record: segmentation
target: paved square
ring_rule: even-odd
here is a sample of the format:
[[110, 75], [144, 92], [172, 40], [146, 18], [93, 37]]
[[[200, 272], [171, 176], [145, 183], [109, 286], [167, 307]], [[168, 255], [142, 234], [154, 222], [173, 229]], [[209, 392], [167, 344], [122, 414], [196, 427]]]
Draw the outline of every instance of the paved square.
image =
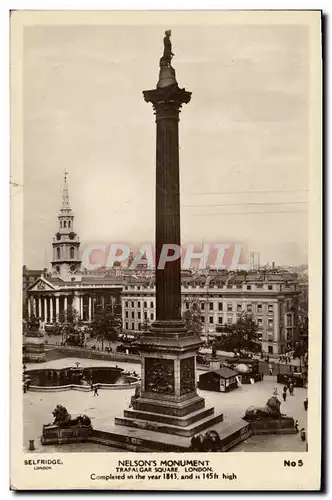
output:
[[[63, 404], [73, 416], [85, 413], [91, 418], [94, 428], [104, 430], [114, 428], [114, 417], [123, 415], [123, 410], [128, 408], [135, 389], [123, 389], [121, 390], [100, 390], [98, 396], [93, 396], [92, 392], [69, 391], [51, 392], [29, 392], [23, 395], [24, 399], [24, 449], [27, 450], [30, 439], [34, 439], [37, 452], [52, 452], [99, 451], [103, 452], [120, 451], [117, 449], [91, 443], [87, 443], [56, 446], [42, 446], [40, 442], [42, 424], [51, 423], [53, 419], [52, 412], [57, 404]], [[275, 377], [265, 377], [263, 382], [245, 385], [229, 393], [221, 393], [197, 390], [206, 400], [206, 406], [214, 406], [216, 412], [224, 412], [224, 422], [230, 424], [241, 419], [249, 406], [264, 406], [276, 386], [278, 390], [278, 397], [282, 401], [282, 385], [276, 383]], [[305, 451], [306, 446], [301, 440], [299, 434], [285, 435], [254, 436], [231, 450], [235, 452], [256, 451]], [[80, 366], [118, 366], [130, 371], [140, 372], [140, 364], [117, 362], [70, 358], [66, 358], [34, 365], [28, 365], [27, 368], [56, 368], [74, 366], [76, 361], [80, 361]], [[302, 404], [307, 395], [307, 389], [296, 388], [293, 396], [288, 396], [286, 402], [282, 402], [281, 411], [299, 421], [299, 427], [306, 427], [306, 413]]]

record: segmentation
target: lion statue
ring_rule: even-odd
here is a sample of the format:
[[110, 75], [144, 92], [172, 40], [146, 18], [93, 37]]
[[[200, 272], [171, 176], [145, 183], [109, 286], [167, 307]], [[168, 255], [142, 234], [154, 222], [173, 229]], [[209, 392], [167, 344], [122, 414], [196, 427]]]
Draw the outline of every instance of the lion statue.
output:
[[247, 409], [245, 413], [244, 419], [250, 421], [270, 418], [271, 419], [277, 419], [284, 418], [280, 411], [281, 402], [279, 400], [276, 396], [271, 396], [268, 400], [265, 407], [256, 407], [252, 406]]
[[76, 418], [72, 419], [66, 408], [62, 405], [58, 404], [55, 408], [52, 413], [54, 417], [53, 425], [56, 425], [60, 427], [79, 426], [87, 427], [91, 426], [91, 422], [90, 418], [86, 415], [81, 415]]
[[221, 440], [218, 432], [214, 430], [210, 430], [204, 434], [199, 434], [192, 437], [191, 442], [191, 450], [200, 452], [207, 451], [213, 452], [220, 451], [221, 447]]

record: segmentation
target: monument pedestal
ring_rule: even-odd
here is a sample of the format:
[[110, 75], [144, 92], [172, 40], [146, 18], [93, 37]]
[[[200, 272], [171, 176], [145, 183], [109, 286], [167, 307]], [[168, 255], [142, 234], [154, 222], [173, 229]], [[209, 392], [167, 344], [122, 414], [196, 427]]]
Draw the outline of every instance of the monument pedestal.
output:
[[142, 380], [140, 396], [132, 400], [133, 410], [124, 410], [124, 417], [114, 419], [117, 425], [146, 429], [158, 432], [183, 436], [192, 436], [223, 420], [223, 414], [214, 414], [214, 407], [206, 408], [204, 398], [198, 395], [196, 389], [196, 353], [202, 342], [200, 338], [189, 333], [186, 329], [182, 321], [165, 322], [157, 320], [152, 326], [150, 332], [138, 341], [142, 355]]

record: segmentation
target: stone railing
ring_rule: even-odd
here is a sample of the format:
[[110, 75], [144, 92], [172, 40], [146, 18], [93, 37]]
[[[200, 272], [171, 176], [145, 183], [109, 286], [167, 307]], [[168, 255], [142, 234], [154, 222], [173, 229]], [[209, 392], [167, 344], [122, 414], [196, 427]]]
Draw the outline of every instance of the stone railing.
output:
[[87, 359], [112, 360], [116, 361], [129, 362], [141, 362], [141, 356], [116, 352], [109, 352], [91, 349], [86, 348], [82, 347], [68, 346], [60, 346], [53, 344], [48, 344], [48, 346], [53, 348], [47, 350], [48, 353], [54, 351], [60, 352], [64, 357], [79, 357]]
[[[71, 384], [66, 385], [58, 386], [45, 386], [29, 385], [29, 392], [61, 392], [65, 391], [74, 390], [84, 392], [92, 392], [92, 391], [90, 386]], [[98, 390], [102, 389], [111, 390], [117, 390], [130, 389], [135, 388], [139, 381], [138, 379], [137, 381], [127, 384], [106, 384], [100, 383], [92, 384], [99, 389]]]

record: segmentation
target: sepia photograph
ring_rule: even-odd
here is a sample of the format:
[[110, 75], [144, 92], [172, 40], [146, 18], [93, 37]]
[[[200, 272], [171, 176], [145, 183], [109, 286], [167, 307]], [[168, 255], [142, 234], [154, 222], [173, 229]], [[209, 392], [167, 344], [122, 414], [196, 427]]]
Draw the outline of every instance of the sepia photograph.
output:
[[[297, 489], [308, 485], [308, 466], [315, 477], [311, 485], [319, 485], [320, 450], [321, 319], [320, 287], [321, 193], [321, 49], [321, 11], [283, 12], [127, 13], [31, 12], [12, 12], [12, 138], [17, 152], [12, 154], [12, 245], [18, 248], [13, 260], [12, 329], [12, 403], [17, 410], [17, 435], [12, 444], [26, 466], [16, 484], [48, 484], [65, 473], [66, 459], [73, 465], [89, 459], [87, 478], [71, 487], [149, 489], [246, 489], [235, 465], [278, 456], [278, 466]], [[93, 468], [93, 460], [105, 460], [105, 453], [114, 458], [112, 464]]]

